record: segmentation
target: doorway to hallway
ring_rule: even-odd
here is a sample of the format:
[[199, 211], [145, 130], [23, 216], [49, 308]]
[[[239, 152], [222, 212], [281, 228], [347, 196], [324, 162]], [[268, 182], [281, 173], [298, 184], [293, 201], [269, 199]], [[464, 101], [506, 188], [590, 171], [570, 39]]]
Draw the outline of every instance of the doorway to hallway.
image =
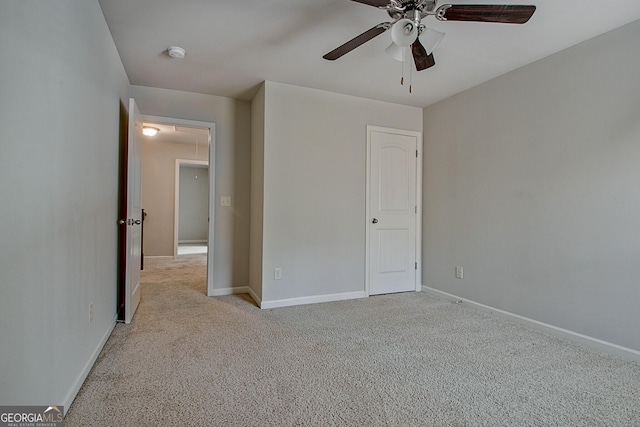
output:
[[[185, 257], [196, 258], [200, 267], [195, 269], [203, 274], [204, 292], [209, 296], [212, 286], [215, 203], [215, 124], [188, 120], [144, 115], [144, 126], [155, 129], [155, 136], [146, 136], [143, 143], [142, 200], [146, 215], [144, 225], [145, 270], [154, 268], [160, 263]], [[181, 199], [185, 202], [181, 208]]]

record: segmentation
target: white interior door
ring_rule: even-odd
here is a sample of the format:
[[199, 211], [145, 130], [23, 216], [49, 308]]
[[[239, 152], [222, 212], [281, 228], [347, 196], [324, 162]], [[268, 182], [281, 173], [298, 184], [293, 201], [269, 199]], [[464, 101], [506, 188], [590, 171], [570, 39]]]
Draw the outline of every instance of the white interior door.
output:
[[141, 155], [142, 131], [141, 115], [134, 99], [130, 97], [129, 104], [128, 143], [127, 156], [127, 219], [125, 275], [126, 273], [125, 288], [125, 323], [131, 322], [140, 301], [140, 279], [141, 257], [141, 235], [142, 229], [141, 220], [141, 171], [142, 159]]
[[417, 193], [418, 133], [373, 127], [369, 127], [368, 132], [369, 187], [368, 194], [368, 289], [370, 295], [418, 290], [417, 283], [417, 224], [418, 212]]

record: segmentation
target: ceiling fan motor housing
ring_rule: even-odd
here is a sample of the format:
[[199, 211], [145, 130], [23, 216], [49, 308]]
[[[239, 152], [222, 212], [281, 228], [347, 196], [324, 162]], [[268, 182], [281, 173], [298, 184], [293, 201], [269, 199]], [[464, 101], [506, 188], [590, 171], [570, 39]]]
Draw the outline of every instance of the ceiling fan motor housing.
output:
[[[387, 11], [391, 18], [398, 20], [406, 17], [418, 22], [423, 18], [427, 16], [427, 12], [432, 12], [436, 4], [436, 0], [426, 0], [422, 1], [408, 0], [400, 0], [390, 4]], [[399, 6], [395, 6], [396, 2]]]

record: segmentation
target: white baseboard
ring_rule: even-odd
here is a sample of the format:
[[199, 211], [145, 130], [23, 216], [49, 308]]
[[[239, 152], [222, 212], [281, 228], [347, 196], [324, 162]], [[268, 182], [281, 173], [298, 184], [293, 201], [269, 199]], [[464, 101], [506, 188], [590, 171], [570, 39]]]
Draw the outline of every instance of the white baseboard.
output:
[[239, 287], [233, 287], [214, 289], [212, 291], [208, 296], [222, 296], [238, 294], [245, 293], [249, 293], [249, 287], [245, 286], [241, 286]]
[[245, 293], [249, 294], [259, 308], [266, 309], [317, 303], [363, 298], [367, 296], [364, 292], [356, 292], [333, 294], [307, 297], [303, 297], [268, 301], [263, 301], [249, 286], [242, 286], [238, 287], [231, 287], [214, 289], [208, 296], [222, 296]]
[[181, 244], [206, 244], [208, 243], [207, 240], [179, 240], [178, 242], [179, 246]]
[[337, 301], [362, 298], [368, 297], [364, 291], [360, 291], [358, 292], [353, 292], [323, 295], [306, 297], [302, 297], [267, 301], [263, 301], [259, 304], [260, 308], [265, 309], [301, 305]]
[[471, 305], [483, 311], [491, 313], [556, 337], [568, 340], [624, 359], [640, 363], [640, 351], [632, 349], [615, 344], [592, 337], [558, 327], [509, 312], [489, 306], [432, 288], [428, 287], [423, 287], [423, 291], [449, 300], [458, 301], [462, 301]]
[[144, 256], [144, 260], [152, 260], [150, 259], [157, 260], [172, 260], [176, 258], [173, 256]]
[[64, 414], [65, 416], [84, 382], [95, 363], [99, 355], [115, 327], [117, 319], [117, 314], [113, 320], [110, 327], [107, 330], [103, 336], [89, 359], [78, 376], [76, 378], [71, 388], [65, 397], [62, 403], [64, 407]]
[[230, 295], [248, 293], [254, 301], [259, 308], [261, 304], [261, 299], [257, 295], [250, 287], [246, 286], [241, 286], [239, 287], [231, 287], [225, 288], [215, 289], [207, 296], [225, 296]]
[[249, 287], [248, 288], [248, 292], [251, 297], [257, 305], [259, 307], [261, 307], [262, 301], [257, 295], [254, 291], [254, 290]]

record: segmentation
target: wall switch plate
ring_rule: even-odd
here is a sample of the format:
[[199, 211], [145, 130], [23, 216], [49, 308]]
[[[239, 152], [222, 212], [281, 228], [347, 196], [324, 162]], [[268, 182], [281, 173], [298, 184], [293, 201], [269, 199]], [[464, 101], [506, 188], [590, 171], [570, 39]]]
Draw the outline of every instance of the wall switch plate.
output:
[[456, 278], [461, 279], [463, 279], [463, 267], [457, 266], [455, 268], [455, 274]]
[[220, 205], [222, 206], [229, 207], [232, 205], [230, 196], [222, 196], [221, 198]]
[[282, 268], [274, 268], [274, 279], [277, 280], [281, 280], [282, 278]]

